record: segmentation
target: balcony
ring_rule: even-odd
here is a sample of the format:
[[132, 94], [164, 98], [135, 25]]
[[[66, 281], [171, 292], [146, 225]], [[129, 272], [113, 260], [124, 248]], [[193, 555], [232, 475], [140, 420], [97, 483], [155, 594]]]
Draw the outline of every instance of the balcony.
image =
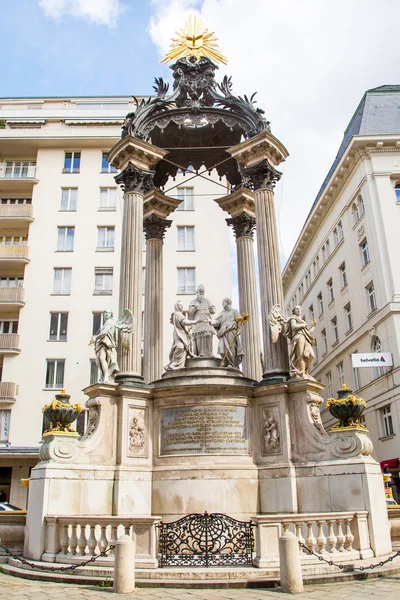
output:
[[37, 183], [36, 174], [36, 163], [29, 161], [19, 161], [11, 162], [7, 161], [5, 166], [0, 166], [0, 189], [4, 192], [32, 192], [33, 185]]
[[1, 333], [0, 336], [0, 354], [20, 354], [19, 343], [19, 334]]
[[29, 247], [26, 245], [6, 245], [0, 244], [0, 264], [5, 263], [21, 263], [25, 264], [29, 263]]
[[0, 382], [0, 406], [4, 406], [4, 404], [14, 404], [16, 401], [17, 389], [18, 387], [16, 383], [8, 382]]
[[22, 223], [29, 223], [34, 221], [33, 214], [33, 208], [31, 204], [0, 204], [0, 226], [12, 228], [16, 228]]
[[6, 287], [4, 288], [0, 288], [0, 308], [11, 308], [20, 306], [21, 308], [25, 304], [24, 300], [24, 296], [25, 290], [21, 287]]

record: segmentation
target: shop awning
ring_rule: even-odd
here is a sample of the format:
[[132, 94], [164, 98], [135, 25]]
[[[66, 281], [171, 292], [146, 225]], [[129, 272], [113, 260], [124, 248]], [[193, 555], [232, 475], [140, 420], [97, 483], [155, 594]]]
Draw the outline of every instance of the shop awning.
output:
[[394, 458], [386, 460], [380, 462], [380, 466], [382, 470], [387, 469], [395, 469], [399, 467], [400, 459], [398, 458]]

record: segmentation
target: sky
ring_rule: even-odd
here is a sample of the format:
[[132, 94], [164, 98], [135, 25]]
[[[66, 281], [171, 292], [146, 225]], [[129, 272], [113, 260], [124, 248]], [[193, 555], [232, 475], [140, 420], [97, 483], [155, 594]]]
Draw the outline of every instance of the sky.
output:
[[228, 58], [228, 66], [220, 65], [217, 81], [225, 74], [232, 75], [234, 93], [250, 95], [257, 90], [258, 106], [264, 109], [272, 127], [272, 132], [289, 150], [289, 158], [280, 166], [283, 176], [275, 191], [280, 241], [284, 254], [288, 257], [324, 178], [333, 161], [348, 123], [367, 89], [386, 84], [400, 84], [400, 65], [398, 45], [400, 0], [63, 0], [1, 0], [1, 21], [3, 58], [0, 82], [0, 97], [39, 96], [145, 95], [152, 93], [153, 77], [161, 76], [170, 81], [170, 67], [159, 64], [176, 30], [181, 28], [189, 14], [199, 13], [208, 29], [216, 32], [221, 52]]

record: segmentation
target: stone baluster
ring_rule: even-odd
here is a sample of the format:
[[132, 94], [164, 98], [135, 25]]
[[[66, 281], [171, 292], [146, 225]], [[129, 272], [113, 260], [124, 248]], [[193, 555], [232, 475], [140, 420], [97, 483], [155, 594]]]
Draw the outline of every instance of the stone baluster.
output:
[[308, 529], [307, 533], [307, 537], [305, 543], [306, 547], [310, 550], [313, 550], [316, 544], [316, 539], [313, 533], [313, 523], [314, 522], [311, 521], [307, 522], [307, 529]]
[[171, 226], [172, 221], [161, 217], [154, 213], [152, 213], [144, 219], [143, 225], [146, 241], [145, 299], [144, 322], [144, 336], [143, 371], [145, 382], [148, 383], [160, 378], [162, 374], [162, 366], [163, 350], [162, 346], [163, 332], [163, 239], [167, 228]]
[[134, 325], [130, 349], [126, 352], [119, 344], [118, 353], [119, 366], [121, 371], [116, 377], [117, 383], [122, 383], [141, 379], [141, 349], [142, 327], [142, 238], [144, 194], [153, 187], [153, 181], [154, 171], [139, 169], [130, 162], [123, 171], [115, 177], [116, 182], [124, 188], [124, 202], [122, 226], [119, 305], [119, 313], [122, 314], [125, 308], [131, 309], [134, 319]]
[[77, 527], [78, 527], [77, 523], [72, 523], [71, 528], [71, 533], [69, 542], [70, 548], [70, 552], [74, 555], [78, 554], [77, 553], [77, 544], [78, 540], [77, 533]]
[[351, 524], [351, 519], [344, 519], [346, 530], [345, 536], [346, 540], [346, 549], [350, 552], [353, 548], [354, 537], [351, 531], [350, 522]]
[[343, 520], [339, 519], [335, 522], [337, 523], [337, 539], [338, 551], [343, 553], [344, 549], [344, 544], [346, 540], [342, 527], [342, 521]]
[[319, 553], [321, 553], [322, 554], [325, 549], [326, 541], [327, 541], [325, 536], [323, 532], [323, 521], [317, 521], [317, 527], [318, 529], [316, 541]]
[[[109, 541], [109, 545], [111, 546], [115, 546], [115, 544], [118, 538], [118, 522], [117, 524], [113, 523], [111, 526], [111, 537]], [[109, 555], [113, 555], [115, 554], [115, 550], [114, 549], [110, 551]]]
[[89, 555], [94, 555], [97, 545], [97, 540], [95, 536], [95, 530], [96, 526], [94, 524], [90, 524], [89, 527], [89, 533], [87, 545], [88, 547], [88, 551]]
[[69, 526], [68, 524], [64, 524], [63, 528], [63, 532], [62, 536], [60, 540], [61, 550], [62, 554], [66, 554], [68, 553], [69, 539]]
[[[300, 522], [296, 522], [295, 525], [296, 536], [299, 542], [303, 544], [305, 543], [305, 540], [302, 534], [302, 523]], [[305, 550], [301, 547], [300, 546], [300, 551], [301, 553], [305, 553]]]
[[280, 178], [281, 174], [265, 159], [247, 168], [242, 167], [241, 172], [244, 185], [250, 185], [254, 191], [254, 197], [256, 216], [257, 238], [262, 322], [264, 349], [264, 371], [263, 380], [272, 382], [285, 380], [288, 376], [289, 372], [288, 351], [286, 338], [280, 335], [277, 342], [273, 344], [269, 323], [269, 314], [273, 306], [279, 304], [283, 310], [284, 299], [279, 256], [279, 249], [273, 191], [275, 184]]
[[100, 552], [102, 552], [106, 550], [108, 546], [108, 543], [106, 535], [106, 531], [107, 525], [101, 525], [101, 529], [100, 540], [99, 538], [98, 544]]
[[86, 536], [86, 528], [85, 524], [81, 524], [80, 527], [80, 533], [77, 544], [78, 550], [77, 554], [84, 555], [85, 555], [85, 551], [87, 543]]
[[240, 312], [250, 314], [250, 319], [241, 329], [241, 336], [244, 354], [243, 361], [243, 375], [259, 382], [262, 376], [260, 337], [259, 314], [258, 308], [253, 236], [256, 223], [255, 217], [247, 212], [243, 212], [225, 221], [232, 226], [236, 237], [239, 302]]
[[337, 538], [334, 532], [334, 522], [333, 520], [329, 520], [327, 521], [328, 527], [328, 534], [327, 539], [328, 549], [329, 553], [334, 553], [336, 548]]

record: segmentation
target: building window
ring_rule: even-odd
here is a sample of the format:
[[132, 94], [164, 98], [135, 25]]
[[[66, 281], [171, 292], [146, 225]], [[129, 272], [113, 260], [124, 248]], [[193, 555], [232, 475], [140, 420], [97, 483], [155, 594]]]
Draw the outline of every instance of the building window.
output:
[[311, 321], [313, 321], [315, 319], [314, 308], [312, 304], [309, 308], [310, 320]]
[[333, 344], [335, 344], [339, 342], [339, 336], [338, 329], [337, 318], [336, 316], [331, 319], [332, 328], [333, 340]]
[[0, 410], [0, 442], [8, 442], [9, 440], [9, 435], [11, 415], [11, 410]]
[[343, 226], [341, 221], [339, 221], [337, 225], [338, 234], [339, 238], [339, 242], [344, 239], [344, 235]]
[[351, 304], [349, 302], [344, 308], [345, 314], [347, 331], [349, 331], [353, 329], [353, 325], [351, 308]]
[[195, 280], [195, 268], [178, 268], [178, 289], [177, 294], [184, 294], [195, 293], [196, 289]]
[[318, 350], [317, 341], [315, 340], [314, 350], [315, 362], [318, 362], [319, 356]]
[[75, 227], [58, 227], [57, 247], [57, 251], [68, 252], [73, 251], [74, 241], [74, 235]]
[[72, 268], [55, 268], [54, 273], [53, 294], [60, 295], [69, 295], [71, 288], [71, 274]]
[[339, 267], [340, 276], [341, 286], [342, 290], [348, 283], [347, 281], [346, 266], [344, 261]]
[[92, 331], [92, 335], [98, 335], [103, 325], [104, 321], [103, 316], [103, 312], [93, 312]]
[[113, 277], [113, 268], [106, 267], [108, 268], [95, 268], [95, 287], [94, 294], [99, 295], [112, 295]]
[[[361, 388], [360, 376], [360, 372], [359, 368], [355, 367], [354, 366], [352, 370], [353, 372], [353, 390], [357, 390]], [[353, 353], [355, 354], [358, 352], [356, 351]]]
[[80, 434], [80, 436], [84, 436], [86, 429], [88, 419], [88, 415], [89, 411], [87, 410], [82, 410], [78, 415], [75, 425], [76, 429], [76, 432]]
[[55, 313], [51, 312], [50, 315], [50, 324], [49, 341], [67, 341], [68, 312], [60, 313]]
[[98, 227], [98, 234], [97, 249], [103, 249], [114, 250], [114, 235], [115, 227]]
[[321, 334], [323, 342], [323, 348], [324, 354], [326, 354], [328, 349], [327, 340], [326, 330], [325, 328], [321, 330]]
[[32, 204], [32, 199], [30, 198], [0, 198], [0, 204], [3, 205], [23, 205]]
[[145, 292], [146, 273], [146, 268], [144, 267], [142, 267], [142, 294], [146, 293]]
[[322, 294], [321, 291], [317, 296], [318, 305], [319, 311], [319, 316], [321, 316], [323, 314], [324, 310]]
[[329, 239], [327, 239], [325, 244], [326, 248], [326, 259], [328, 259], [330, 255], [330, 244]]
[[8, 178], [18, 178], [35, 177], [36, 162], [28, 161], [17, 161], [13, 162], [6, 162], [5, 177]]
[[81, 152], [66, 152], [65, 155], [63, 173], [80, 173], [80, 168]]
[[365, 207], [363, 199], [361, 193], [358, 197], [357, 204], [358, 202], [358, 208], [359, 218], [360, 218], [364, 215], [365, 211]]
[[370, 262], [370, 257], [368, 243], [366, 239], [364, 239], [360, 244], [361, 256], [362, 268]]
[[195, 251], [194, 238], [194, 226], [184, 226], [182, 227], [177, 227], [178, 237], [178, 251]]
[[3, 276], [5, 277], [0, 277], [0, 288], [22, 288], [24, 284], [24, 280], [23, 277], [9, 277]]
[[334, 298], [333, 282], [331, 278], [327, 283], [328, 291], [328, 301], [329, 303], [333, 302]]
[[396, 202], [400, 202], [400, 182], [398, 182], [395, 184], [395, 188]]
[[4, 236], [0, 237], [0, 244], [2, 245], [9, 246], [13, 245], [14, 246], [18, 245], [19, 246], [24, 246], [28, 245], [28, 236]]
[[324, 244], [322, 247], [322, 262], [325, 263], [327, 257], [326, 256], [326, 247]]
[[61, 196], [61, 211], [77, 211], [77, 198], [78, 188], [63, 188]]
[[391, 411], [391, 407], [392, 406], [388, 405], [380, 409], [381, 419], [382, 428], [384, 437], [388, 437], [394, 435], [393, 423], [392, 418]]
[[14, 321], [4, 320], [5, 321], [0, 321], [0, 333], [3, 334], [17, 334], [18, 332], [18, 321]]
[[91, 359], [90, 362], [90, 385], [93, 385], [99, 383], [101, 374], [98, 366], [95, 359]]
[[339, 243], [339, 236], [337, 227], [333, 230], [334, 246], [336, 247]]
[[[375, 335], [372, 339], [371, 344], [371, 348], [372, 352], [378, 354], [382, 352], [382, 348], [380, 339], [376, 336]], [[377, 366], [373, 367], [374, 379], [376, 379], [382, 376], [383, 376], [384, 372], [383, 367]]]
[[340, 362], [337, 366], [337, 371], [339, 386], [341, 389], [345, 382], [344, 381], [344, 369], [343, 362]]
[[117, 188], [100, 188], [100, 201], [99, 210], [109, 211], [113, 211], [116, 209], [117, 193]]
[[375, 292], [374, 288], [374, 284], [371, 282], [366, 288], [368, 300], [368, 304], [369, 310], [370, 313], [374, 312], [377, 308]]
[[116, 173], [118, 169], [107, 162], [107, 158], [108, 152], [103, 152], [102, 155], [102, 159], [101, 172], [104, 173]]
[[55, 360], [46, 360], [46, 374], [45, 387], [50, 388], [63, 389], [64, 385], [65, 359], [59, 359]]
[[332, 377], [331, 372], [327, 372], [329, 373], [326, 373], [326, 382], [328, 398], [330, 398], [333, 396]]
[[194, 191], [193, 187], [177, 187], [177, 197], [182, 203], [178, 206], [177, 210], [182, 211], [194, 210], [194, 197], [193, 193]]
[[354, 202], [352, 206], [353, 223], [355, 224], [359, 221], [360, 217], [359, 210], [357, 204]]

